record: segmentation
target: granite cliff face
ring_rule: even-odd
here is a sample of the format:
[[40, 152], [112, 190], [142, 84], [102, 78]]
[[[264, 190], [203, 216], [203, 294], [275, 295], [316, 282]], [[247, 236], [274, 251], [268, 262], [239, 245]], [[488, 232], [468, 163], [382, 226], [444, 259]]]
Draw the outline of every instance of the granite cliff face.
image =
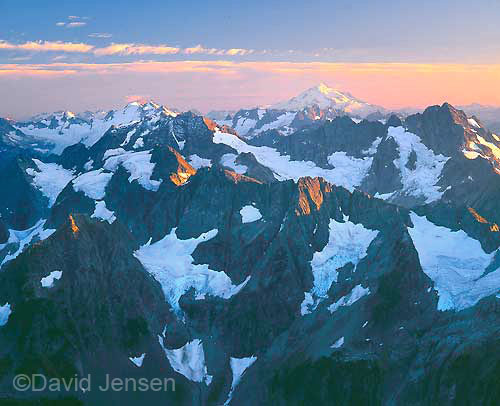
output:
[[[498, 139], [478, 121], [445, 103], [403, 120], [392, 115], [386, 122], [354, 121], [348, 117], [337, 117], [286, 135], [271, 131], [249, 142], [235, 130], [192, 113], [176, 114], [158, 106], [141, 106], [141, 119], [107, 127], [92, 144], [78, 141], [59, 152], [41, 153], [9, 138], [8, 159], [2, 160], [0, 238], [0, 344], [0, 387], [7, 397], [30, 404], [38, 399], [70, 396], [66, 404], [138, 403], [184, 405], [289, 405], [320, 404], [427, 405], [494, 404], [499, 394], [500, 264]], [[91, 374], [101, 383], [106, 373], [122, 377], [175, 378], [175, 393], [26, 393], [22, 398], [11, 388], [12, 377], [19, 373], [39, 373], [59, 377]], [[8, 134], [22, 130], [22, 125], [9, 126]]]

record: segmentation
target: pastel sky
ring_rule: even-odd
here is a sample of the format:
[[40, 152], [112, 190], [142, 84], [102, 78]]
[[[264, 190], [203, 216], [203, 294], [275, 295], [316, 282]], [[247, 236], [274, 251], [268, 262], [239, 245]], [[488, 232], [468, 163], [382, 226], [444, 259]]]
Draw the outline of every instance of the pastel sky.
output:
[[329, 0], [305, 1], [259, 0], [245, 1], [227, 0], [195, 1], [191, 0], [105, 1], [86, 0], [46, 1], [3, 2], [0, 17], [0, 116], [19, 118], [40, 112], [67, 109], [75, 111], [116, 108], [133, 99], [151, 99], [168, 106], [182, 109], [195, 108], [205, 112], [216, 109], [230, 109], [270, 104], [290, 97], [320, 82], [345, 90], [364, 100], [390, 108], [431, 105], [448, 101], [454, 104], [478, 103], [500, 105], [500, 2], [496, 0], [398, 0]]

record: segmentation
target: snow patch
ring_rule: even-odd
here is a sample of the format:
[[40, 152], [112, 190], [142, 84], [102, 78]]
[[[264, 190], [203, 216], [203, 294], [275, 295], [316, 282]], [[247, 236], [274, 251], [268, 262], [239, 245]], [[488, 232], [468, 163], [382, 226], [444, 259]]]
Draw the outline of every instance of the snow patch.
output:
[[[399, 153], [399, 158], [394, 159], [394, 165], [400, 170], [403, 187], [402, 192], [408, 195], [425, 198], [427, 203], [440, 199], [444, 192], [439, 191], [440, 187], [436, 185], [439, 180], [442, 171], [445, 164], [450, 158], [442, 155], [435, 155], [433, 151], [429, 149], [423, 144], [418, 136], [410, 132], [406, 132], [404, 128], [400, 127], [388, 127], [388, 138], [393, 138], [398, 145]], [[413, 150], [417, 154], [416, 167], [414, 170], [408, 168], [407, 163], [410, 155]]]
[[131, 130], [127, 133], [125, 140], [119, 145], [122, 146], [122, 147], [128, 145], [132, 136], [135, 134], [136, 130], [136, 128], [135, 128]]
[[473, 306], [484, 297], [495, 294], [500, 290], [500, 268], [485, 274], [486, 268], [493, 262], [496, 251], [490, 254], [485, 253], [478, 241], [470, 237], [463, 230], [455, 231], [436, 225], [425, 218], [411, 212], [410, 216], [414, 227], [408, 230], [419, 256], [420, 263], [424, 272], [434, 283], [434, 288], [439, 294], [438, 310], [461, 310]]
[[33, 161], [39, 170], [37, 171], [31, 168], [26, 169], [27, 174], [33, 177], [33, 183], [37, 189], [41, 191], [43, 195], [49, 199], [49, 207], [52, 207], [60, 193], [69, 182], [73, 179], [74, 175], [73, 171], [68, 170], [57, 164], [53, 163], [45, 163], [37, 159], [33, 159]]
[[234, 128], [239, 135], [245, 136], [250, 130], [254, 128], [257, 122], [257, 120], [243, 117], [239, 118]]
[[375, 230], [366, 229], [362, 224], [355, 224], [348, 220], [348, 216], [344, 216], [344, 222], [338, 222], [331, 218], [329, 225], [329, 241], [322, 251], [314, 253], [311, 263], [314, 281], [312, 290], [305, 293], [305, 298], [301, 305], [301, 314], [304, 315], [308, 314], [315, 310], [319, 303], [325, 299], [332, 283], [337, 281], [338, 274], [337, 270], [350, 262], [356, 267], [359, 262], [367, 255], [367, 250], [372, 241], [375, 239], [379, 232]]
[[46, 220], [39, 220], [34, 226], [28, 229], [24, 230], [17, 230], [9, 229], [9, 238], [6, 244], [17, 244], [17, 249], [14, 253], [6, 255], [2, 262], [0, 266], [15, 258], [22, 253], [25, 247], [38, 238], [39, 241], [46, 239], [56, 231], [55, 229], [43, 229]]
[[0, 327], [5, 326], [7, 323], [11, 314], [12, 313], [10, 304], [8, 303], [4, 304], [6, 305], [0, 306]]
[[190, 289], [194, 287], [196, 299], [204, 299], [206, 294], [227, 299], [236, 294], [244, 287], [250, 278], [250, 276], [238, 286], [233, 285], [231, 279], [223, 272], [212, 271], [206, 264], [194, 264], [192, 254], [200, 243], [208, 241], [217, 236], [218, 230], [212, 230], [202, 234], [198, 237], [185, 240], [178, 239], [175, 228], [161, 240], [153, 244], [147, 243], [134, 252], [134, 256], [139, 260], [148, 272], [152, 274], [161, 285], [168, 302], [178, 316], [183, 316], [178, 302], [180, 297]]
[[228, 395], [228, 398], [224, 404], [224, 406], [228, 406], [232, 398], [232, 395], [236, 387], [239, 383], [243, 375], [248, 368], [258, 359], [256, 356], [241, 358], [236, 358], [230, 357], [230, 365], [232, 373], [232, 382], [231, 389]]
[[212, 376], [208, 375], [207, 368], [205, 364], [205, 359], [203, 347], [201, 340], [197, 339], [189, 342], [179, 349], [170, 350], [164, 347], [162, 336], [159, 336], [159, 341], [173, 369], [187, 378], [188, 380], [199, 383], [204, 382], [209, 385], [212, 379]]
[[222, 156], [220, 160], [220, 163], [224, 166], [228, 168], [231, 168], [235, 172], [239, 174], [245, 174], [248, 168], [244, 165], [237, 164], [235, 161], [237, 157], [237, 155], [231, 153], [227, 153]]
[[261, 219], [263, 217], [262, 216], [259, 210], [255, 207], [250, 205], [246, 205], [240, 210], [240, 214], [242, 218], [242, 223], [249, 223], [254, 222]]
[[464, 150], [462, 151], [466, 159], [473, 160], [482, 155], [477, 152], [473, 151]]
[[287, 112], [277, 117], [274, 121], [264, 124], [259, 128], [254, 130], [252, 133], [256, 135], [269, 130], [277, 129], [290, 126], [296, 116], [297, 112]]
[[142, 366], [146, 353], [143, 353], [141, 356], [137, 357], [129, 357], [129, 360], [135, 365], [139, 368], [142, 367]]
[[86, 164], [85, 162], [84, 169], [86, 171], [90, 171], [92, 169], [94, 161], [91, 158]]
[[363, 150], [362, 153], [366, 155], [375, 155], [378, 149], [378, 147], [382, 140], [382, 137], [377, 137], [373, 142], [371, 146], [366, 150]]
[[148, 190], [157, 191], [162, 181], [152, 180], [151, 178], [155, 165], [156, 164], [151, 162], [151, 155], [150, 151], [142, 151], [138, 152], [130, 151], [123, 152], [125, 153], [109, 157], [104, 164], [104, 168], [114, 173], [120, 164], [130, 173], [129, 182], [136, 180], [138, 180], [139, 184]]
[[48, 276], [41, 279], [41, 286], [44, 288], [51, 288], [53, 287], [56, 280], [60, 280], [62, 276], [62, 271], [52, 271]]
[[467, 119], [468, 123], [474, 127], [478, 128], [482, 128], [480, 126], [475, 119], [471, 118]]
[[335, 343], [329, 347], [334, 349], [342, 347], [344, 343], [344, 337], [342, 337], [338, 339]]
[[477, 138], [480, 144], [487, 148], [491, 150], [491, 152], [495, 157], [498, 160], [500, 160], [500, 148], [496, 145], [493, 143], [486, 141], [482, 136], [478, 135], [477, 134]]
[[144, 141], [142, 137], [140, 138], [138, 138], [135, 142], [133, 146], [133, 149], [136, 149], [144, 147]]
[[101, 169], [95, 170], [88, 172], [82, 174], [73, 180], [73, 188], [76, 192], [81, 191], [88, 197], [95, 200], [100, 200], [104, 198], [106, 186], [113, 175], [113, 173], [108, 172], [104, 172], [102, 168]]
[[106, 203], [103, 201], [96, 201], [95, 204], [95, 208], [94, 212], [91, 216], [92, 218], [96, 218], [100, 219], [104, 221], [108, 221], [109, 224], [112, 224], [116, 219], [116, 215], [115, 217], [114, 212], [111, 211], [106, 208]]
[[113, 156], [120, 155], [126, 152], [123, 148], [118, 148], [114, 149], [106, 150], [103, 156], [103, 160], [105, 160], [110, 157]]
[[357, 158], [349, 156], [344, 152], [334, 152], [333, 154], [327, 157], [328, 163], [334, 167], [336, 171], [336, 176], [338, 181], [337, 184], [346, 185], [352, 185], [352, 187], [359, 185], [366, 176], [372, 164], [373, 158], [369, 157], [363, 158]]
[[345, 306], [350, 306], [364, 296], [368, 295], [370, 292], [369, 288], [365, 288], [361, 285], [356, 285], [351, 291], [350, 293], [342, 297], [337, 301], [328, 307], [328, 309], [331, 313], [335, 312], [339, 308]]
[[202, 158], [195, 154], [189, 156], [189, 158], [188, 163], [194, 168], [198, 170], [199, 169], [203, 167], [211, 167], [211, 160], [209, 159]]

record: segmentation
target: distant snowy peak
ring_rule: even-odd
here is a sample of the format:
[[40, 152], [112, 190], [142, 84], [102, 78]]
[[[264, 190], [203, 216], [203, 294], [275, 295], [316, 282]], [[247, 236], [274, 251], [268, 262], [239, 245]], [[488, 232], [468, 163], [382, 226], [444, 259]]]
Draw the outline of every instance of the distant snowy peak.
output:
[[216, 121], [221, 120], [226, 120], [229, 116], [229, 118], [233, 116], [237, 113], [237, 110], [214, 110], [207, 113], [206, 116], [211, 119]]
[[322, 82], [321, 84], [306, 90], [298, 95], [286, 101], [275, 104], [271, 108], [273, 109], [291, 111], [298, 111], [303, 110], [315, 105], [322, 109], [332, 108], [345, 111], [347, 113], [363, 116], [379, 111], [384, 111], [385, 109], [379, 106], [373, 105], [356, 98], [349, 93], [340, 91], [329, 87]]
[[[163, 115], [174, 117], [177, 116], [177, 113], [163, 106], [157, 104], [152, 101], [149, 101], [144, 103], [136, 102], [132, 102], [128, 104], [122, 109], [109, 111], [104, 118], [105, 121], [109, 121], [115, 118], [122, 117], [124, 121], [120, 124], [126, 124], [131, 121], [140, 120], [145, 118], [156, 117]], [[133, 120], [127, 121], [130, 117]], [[99, 118], [99, 114], [98, 116], [93, 118]]]
[[69, 111], [63, 111], [50, 114], [41, 114], [28, 121], [15, 123], [14, 127], [25, 134], [31, 136], [45, 146], [49, 145], [51, 149], [46, 151], [59, 154], [67, 147], [82, 142], [88, 147], [96, 143], [112, 126], [119, 127], [129, 125], [135, 122], [146, 121], [153, 124], [165, 117], [176, 117], [178, 114], [156, 103], [150, 101], [145, 103], [133, 102], [118, 110], [112, 110], [106, 113], [102, 111], [88, 112], [77, 115]]
[[60, 121], [62, 120], [63, 121], [71, 119], [76, 117], [77, 115], [71, 111], [56, 111], [58, 112], [48, 113], [41, 113], [36, 115], [32, 117], [28, 120], [27, 121], [37, 122], [38, 121], [50, 121], [53, 119]]

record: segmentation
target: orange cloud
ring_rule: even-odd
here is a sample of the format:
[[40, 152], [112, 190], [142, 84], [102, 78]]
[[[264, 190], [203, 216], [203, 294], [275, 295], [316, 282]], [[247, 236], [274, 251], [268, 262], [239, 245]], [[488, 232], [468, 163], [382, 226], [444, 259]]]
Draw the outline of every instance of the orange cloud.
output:
[[127, 103], [135, 102], [144, 103], [151, 99], [151, 96], [147, 95], [128, 95], [124, 97]]

